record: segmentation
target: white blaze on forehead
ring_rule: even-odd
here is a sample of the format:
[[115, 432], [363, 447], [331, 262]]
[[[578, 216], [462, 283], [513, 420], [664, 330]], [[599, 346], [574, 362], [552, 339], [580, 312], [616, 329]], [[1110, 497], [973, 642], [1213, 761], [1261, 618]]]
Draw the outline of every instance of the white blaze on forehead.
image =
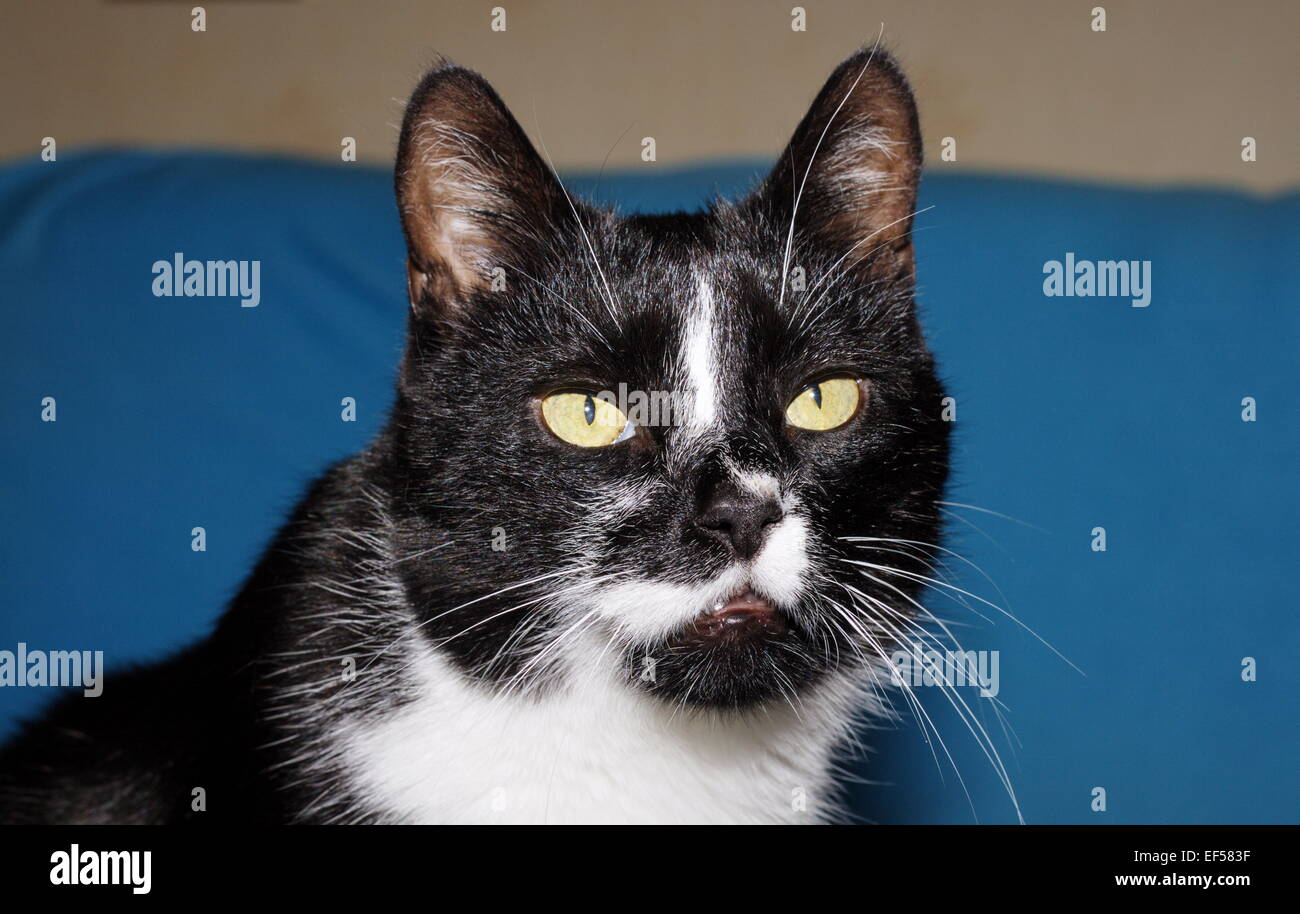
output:
[[684, 331], [683, 346], [683, 364], [691, 395], [691, 418], [695, 426], [706, 426], [714, 423], [717, 413], [717, 385], [714, 293], [705, 275], [696, 274], [696, 302]]

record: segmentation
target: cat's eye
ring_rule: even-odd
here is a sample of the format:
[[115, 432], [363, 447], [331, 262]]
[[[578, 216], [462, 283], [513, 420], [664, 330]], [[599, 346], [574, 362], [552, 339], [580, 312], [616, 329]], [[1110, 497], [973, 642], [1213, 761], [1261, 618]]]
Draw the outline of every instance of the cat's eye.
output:
[[616, 405], [590, 392], [569, 390], [554, 392], [542, 398], [540, 408], [542, 419], [549, 430], [565, 443], [584, 448], [602, 448], [632, 437], [636, 427]]
[[862, 392], [858, 382], [850, 377], [830, 377], [808, 385], [786, 407], [786, 420], [793, 427], [813, 431], [828, 431], [844, 425], [857, 413], [862, 399]]

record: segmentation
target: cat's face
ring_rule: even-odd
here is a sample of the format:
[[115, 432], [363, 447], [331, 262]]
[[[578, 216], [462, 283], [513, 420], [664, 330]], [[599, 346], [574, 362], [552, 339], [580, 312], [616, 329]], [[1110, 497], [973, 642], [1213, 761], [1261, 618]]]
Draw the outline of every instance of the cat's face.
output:
[[612, 665], [631, 687], [686, 705], [734, 709], [786, 698], [835, 671], [854, 672], [907, 630], [937, 528], [937, 504], [947, 473], [947, 438], [938, 383], [914, 316], [911, 225], [921, 153], [912, 99], [895, 65], [879, 51], [851, 57], [831, 77], [772, 174], [747, 200], [698, 213], [624, 218], [569, 198], [490, 87], [468, 70], [446, 67], [430, 73], [410, 101], [401, 141], [396, 185], [410, 252], [411, 326], [394, 419], [380, 450], [398, 532], [395, 561], [429, 638], [466, 671], [494, 684], [570, 686], [593, 666]]

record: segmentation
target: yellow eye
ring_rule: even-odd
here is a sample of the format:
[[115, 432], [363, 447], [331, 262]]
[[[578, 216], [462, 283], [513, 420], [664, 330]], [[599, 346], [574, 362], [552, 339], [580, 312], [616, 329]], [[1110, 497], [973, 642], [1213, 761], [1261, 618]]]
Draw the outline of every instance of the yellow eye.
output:
[[827, 431], [841, 426], [854, 416], [858, 409], [861, 399], [861, 392], [858, 384], [854, 379], [843, 377], [825, 379], [807, 386], [791, 401], [786, 410], [786, 418], [790, 425], [806, 430]]
[[541, 413], [546, 426], [559, 438], [569, 444], [586, 448], [598, 448], [607, 446], [630, 437], [635, 430], [619, 407], [596, 395], [580, 391], [561, 391], [545, 396], [541, 402]]

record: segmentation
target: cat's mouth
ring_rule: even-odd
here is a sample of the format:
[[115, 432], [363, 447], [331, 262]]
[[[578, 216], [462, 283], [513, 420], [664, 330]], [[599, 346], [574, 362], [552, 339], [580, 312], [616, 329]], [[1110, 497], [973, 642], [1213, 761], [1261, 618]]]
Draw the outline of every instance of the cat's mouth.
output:
[[815, 647], [796, 615], [752, 585], [743, 585], [725, 598], [708, 605], [674, 634], [646, 654], [630, 657], [629, 671], [636, 686], [659, 695], [674, 706], [689, 704], [696, 707], [741, 709], [797, 689], [814, 678], [823, 670]]
[[772, 602], [748, 588], [744, 588], [725, 600], [719, 602], [696, 617], [673, 641], [682, 646], [694, 645], [699, 646], [732, 642], [759, 636], [778, 636], [786, 633], [788, 626], [783, 615]]

